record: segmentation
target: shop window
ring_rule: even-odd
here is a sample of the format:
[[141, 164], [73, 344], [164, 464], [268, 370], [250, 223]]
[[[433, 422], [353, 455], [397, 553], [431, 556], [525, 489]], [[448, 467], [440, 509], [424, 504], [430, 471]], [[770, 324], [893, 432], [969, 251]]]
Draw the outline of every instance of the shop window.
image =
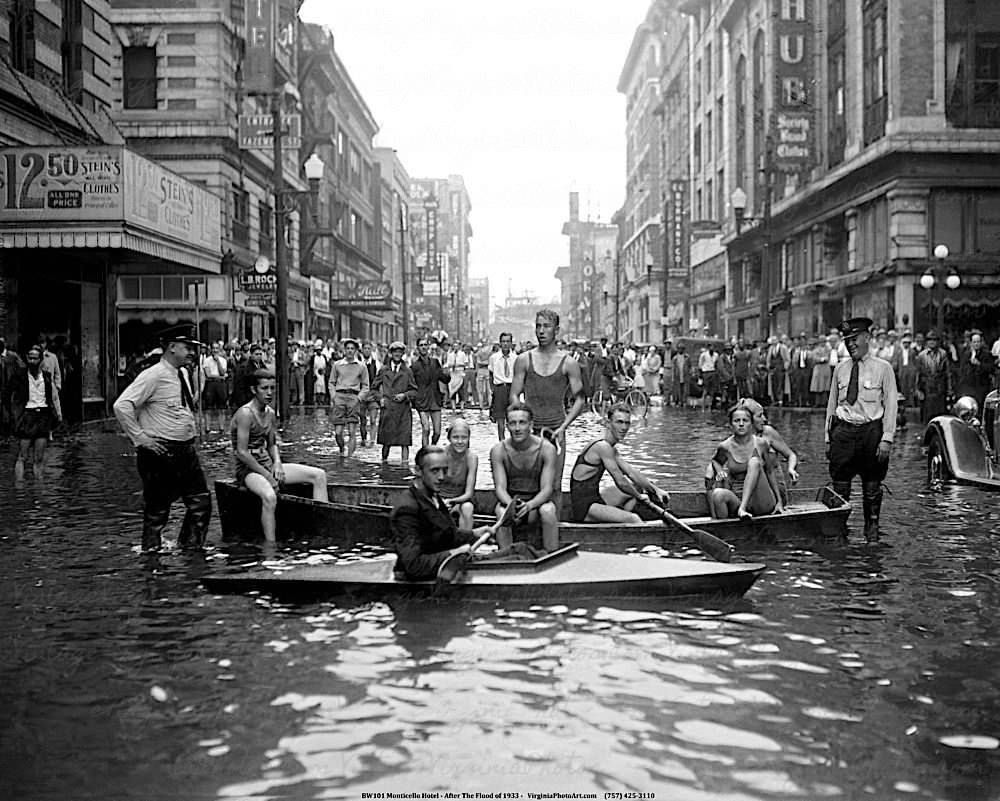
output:
[[128, 301], [140, 299], [139, 278], [131, 276], [121, 277], [119, 281], [119, 299]]
[[152, 47], [126, 47], [123, 51], [123, 108], [128, 109], [157, 109], [157, 67], [156, 50]]

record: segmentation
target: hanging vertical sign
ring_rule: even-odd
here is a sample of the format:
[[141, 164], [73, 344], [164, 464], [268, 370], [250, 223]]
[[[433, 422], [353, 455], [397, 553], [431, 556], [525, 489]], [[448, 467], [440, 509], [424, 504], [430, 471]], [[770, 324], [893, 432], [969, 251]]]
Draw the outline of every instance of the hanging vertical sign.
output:
[[774, 30], [776, 41], [774, 70], [776, 89], [776, 107], [774, 117], [775, 156], [774, 165], [777, 170], [787, 173], [801, 173], [813, 164], [813, 117], [811, 105], [815, 100], [808, 95], [814, 90], [813, 59], [809, 45], [812, 38], [812, 0], [781, 0]]
[[274, 90], [275, 36], [275, 15], [274, 0], [245, 0], [246, 36], [246, 44], [243, 65], [243, 89], [249, 94], [271, 94]]
[[425, 286], [430, 283], [436, 284], [440, 279], [440, 266], [438, 256], [438, 205], [434, 197], [426, 199], [424, 205], [426, 217], [427, 247], [427, 257], [424, 269], [423, 279]]

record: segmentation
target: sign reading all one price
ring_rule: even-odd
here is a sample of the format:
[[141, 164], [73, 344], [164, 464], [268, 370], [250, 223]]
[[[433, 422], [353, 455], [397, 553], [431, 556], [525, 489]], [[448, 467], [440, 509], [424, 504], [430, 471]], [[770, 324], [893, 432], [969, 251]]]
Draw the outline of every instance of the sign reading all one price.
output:
[[123, 182], [122, 151], [121, 147], [91, 148], [53, 146], [5, 150], [0, 159], [0, 220], [71, 220], [75, 221], [121, 219], [123, 214]]

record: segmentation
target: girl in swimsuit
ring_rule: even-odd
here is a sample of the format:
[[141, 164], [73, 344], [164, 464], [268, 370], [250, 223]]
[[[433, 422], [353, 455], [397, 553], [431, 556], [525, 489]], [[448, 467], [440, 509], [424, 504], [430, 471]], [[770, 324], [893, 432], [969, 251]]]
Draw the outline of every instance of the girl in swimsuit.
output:
[[751, 413], [748, 409], [738, 406], [730, 410], [729, 418], [733, 434], [719, 445], [713, 458], [708, 464], [705, 477], [706, 495], [711, 516], [716, 519], [735, 517], [742, 518], [783, 512], [780, 495], [770, 466], [766, 458], [767, 442], [753, 433], [753, 422]]
[[458, 528], [470, 531], [473, 527], [473, 498], [478, 467], [478, 457], [469, 448], [471, 433], [468, 423], [460, 418], [455, 420], [447, 431], [449, 444], [445, 450], [448, 457], [448, 471], [438, 491], [445, 504], [453, 514], [458, 516]]
[[[663, 508], [669, 503], [669, 497], [639, 472], [626, 463], [617, 452], [616, 446], [628, 433], [631, 422], [631, 411], [623, 404], [617, 403], [610, 408], [605, 423], [606, 432], [603, 438], [590, 443], [578, 456], [572, 470], [570, 485], [573, 522], [641, 523], [642, 519], [632, 509], [645, 491]], [[611, 476], [616, 486], [601, 490], [600, 483], [606, 470]]]
[[799, 481], [799, 474], [797, 470], [797, 455], [789, 446], [777, 430], [768, 423], [764, 407], [758, 402], [751, 398], [741, 398], [736, 405], [751, 411], [755, 434], [766, 442], [768, 446], [765, 456], [774, 473], [783, 505], [787, 505], [787, 488], [779, 457], [784, 457], [788, 463], [787, 473], [790, 480], [793, 485]]

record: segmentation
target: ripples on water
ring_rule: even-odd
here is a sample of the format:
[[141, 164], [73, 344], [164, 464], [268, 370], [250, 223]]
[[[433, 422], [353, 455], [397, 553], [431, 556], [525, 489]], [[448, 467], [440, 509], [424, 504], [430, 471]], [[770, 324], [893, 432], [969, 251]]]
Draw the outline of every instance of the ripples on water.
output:
[[[894, 451], [883, 528], [892, 548], [871, 550], [859, 545], [860, 509], [853, 515], [849, 546], [740, 554], [767, 562], [769, 569], [745, 599], [719, 604], [610, 601], [579, 606], [434, 603], [284, 606], [261, 596], [214, 597], [201, 591], [198, 578], [230, 556], [214, 548], [202, 557], [171, 552], [153, 569], [132, 552], [141, 528], [139, 485], [129, 447], [112, 432], [83, 435], [53, 449], [49, 478], [12, 484], [12, 448], [0, 453], [7, 489], [0, 500], [2, 562], [0, 648], [0, 798], [357, 798], [365, 791], [656, 791], [659, 799], [874, 798], [996, 799], [1000, 794], [998, 750], [945, 746], [947, 736], [1000, 737], [997, 497], [963, 486], [928, 492], [916, 431], [909, 431]], [[699, 487], [702, 464], [725, 431], [722, 416], [654, 409], [622, 449], [629, 459], [671, 487]], [[342, 464], [321, 412], [316, 419], [296, 417], [286, 434], [285, 458], [321, 464], [337, 478], [400, 482], [408, 472], [397, 463], [382, 467], [372, 446]], [[802, 456], [802, 486], [826, 483], [820, 416], [785, 414], [774, 421]], [[230, 473], [223, 419], [214, 419], [206, 439], [204, 464], [215, 478]], [[487, 485], [492, 425], [473, 411], [474, 446], [481, 457], [480, 485]], [[567, 463], [600, 428], [589, 417], [571, 433]], [[281, 554], [286, 559], [335, 557], [334, 549]]]

